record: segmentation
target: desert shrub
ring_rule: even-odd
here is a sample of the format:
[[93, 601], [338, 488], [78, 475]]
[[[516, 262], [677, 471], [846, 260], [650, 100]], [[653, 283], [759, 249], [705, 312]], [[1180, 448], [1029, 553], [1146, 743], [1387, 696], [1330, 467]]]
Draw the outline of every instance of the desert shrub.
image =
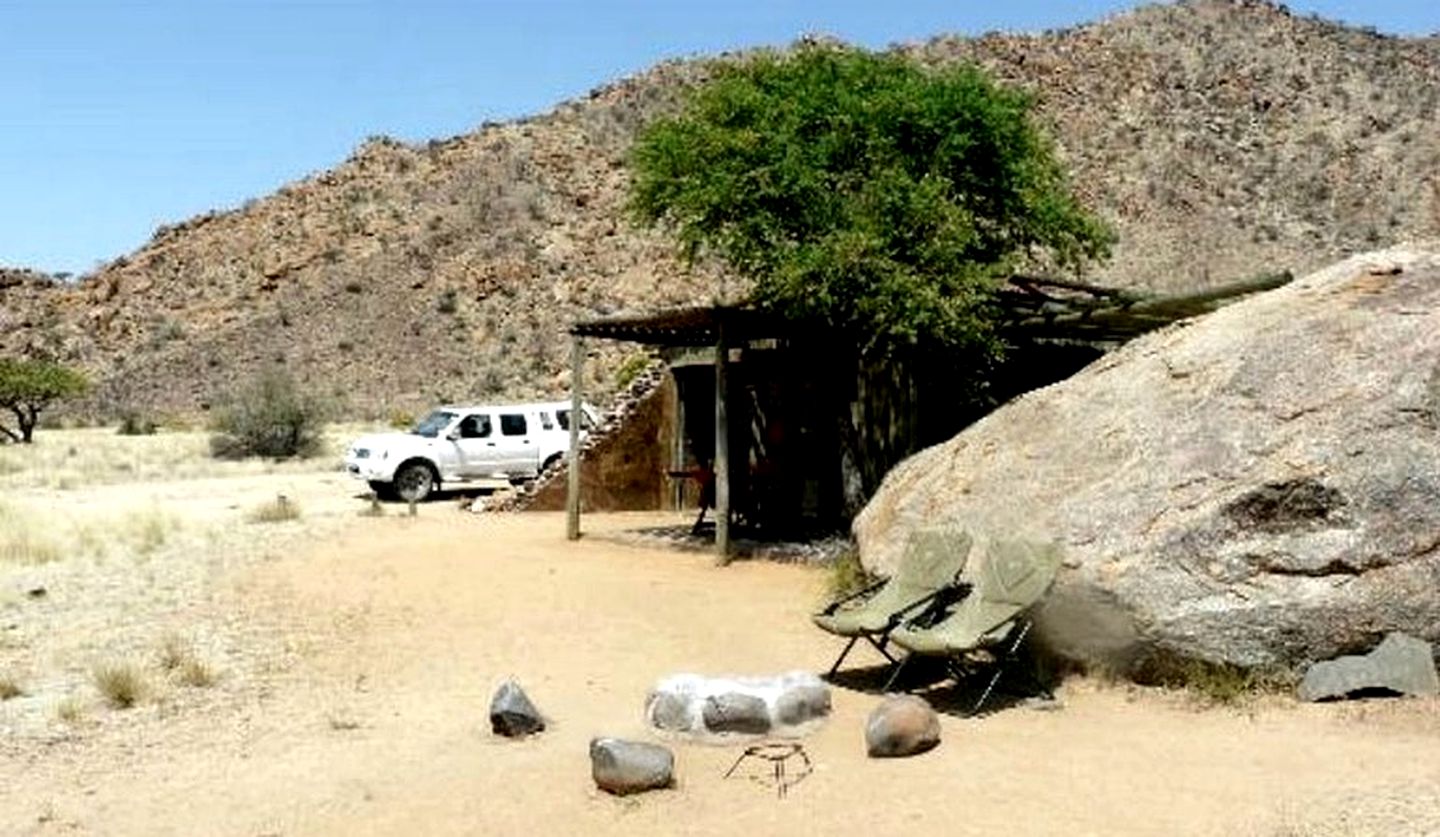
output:
[[300, 391], [292, 376], [280, 369], [263, 373], [231, 395], [220, 409], [212, 425], [214, 432], [210, 440], [211, 455], [222, 460], [261, 457], [278, 459], [310, 457], [319, 453], [321, 446], [320, 431], [326, 411], [318, 400]]
[[616, 371], [615, 375], [618, 388], [623, 389], [627, 387], [638, 377], [650, 367], [653, 361], [650, 355], [643, 353], [632, 355], [625, 360]]
[[298, 504], [283, 495], [279, 495], [273, 500], [267, 502], [251, 510], [247, 515], [247, 521], [253, 523], [269, 523], [284, 522], [298, 519], [302, 515]]
[[139, 668], [128, 662], [103, 664], [99, 666], [92, 672], [92, 680], [97, 689], [112, 708], [122, 709], [131, 708], [142, 700], [148, 689], [145, 679]]
[[182, 685], [197, 688], [206, 688], [215, 684], [217, 677], [212, 668], [197, 655], [191, 642], [179, 635], [169, 635], [162, 641], [156, 657], [160, 668]]
[[411, 428], [415, 425], [416, 421], [414, 414], [400, 409], [395, 409], [390, 412], [387, 420], [390, 427], [394, 428], [407, 430]]
[[1218, 663], [1169, 655], [1157, 655], [1146, 662], [1135, 674], [1136, 682], [1185, 690], [1206, 704], [1232, 705], [1261, 694], [1284, 692], [1294, 689], [1295, 681], [1293, 674], [1282, 670], [1259, 667], [1242, 667], [1226, 663]]
[[8, 700], [22, 696], [24, 692], [18, 681], [10, 675], [6, 674], [0, 674], [0, 701]]
[[154, 435], [158, 430], [158, 422], [138, 412], [126, 411], [121, 417], [117, 430], [117, 435], [131, 436]]
[[445, 314], [454, 314], [458, 309], [457, 292], [453, 289], [446, 289], [438, 297], [436, 303], [436, 309], [438, 313]]
[[877, 579], [862, 567], [857, 549], [851, 548], [839, 554], [830, 565], [829, 594], [833, 600], [858, 592], [875, 583]]

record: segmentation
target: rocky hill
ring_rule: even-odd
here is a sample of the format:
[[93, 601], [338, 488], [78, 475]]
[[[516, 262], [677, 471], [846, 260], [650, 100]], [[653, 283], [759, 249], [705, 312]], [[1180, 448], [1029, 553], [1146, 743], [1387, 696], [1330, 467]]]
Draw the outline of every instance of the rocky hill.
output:
[[[83, 365], [101, 381], [91, 409], [192, 413], [215, 401], [230, 383], [268, 364], [286, 363], [313, 390], [342, 397], [357, 414], [418, 410], [437, 400], [514, 398], [558, 394], [567, 386], [565, 325], [576, 316], [734, 297], [744, 286], [711, 268], [690, 271], [677, 262], [663, 236], [634, 229], [624, 217], [625, 151], [638, 126], [675, 105], [687, 84], [703, 76], [704, 62], [672, 62], [598, 90], [536, 118], [482, 126], [471, 134], [415, 147], [373, 138], [342, 164], [240, 207], [161, 228], [147, 245], [70, 285], [15, 271], [0, 275], [0, 352], [44, 350]], [[1262, 3], [1201, 1], [1145, 8], [1091, 25], [1040, 34], [948, 37], [898, 47], [927, 62], [976, 61], [1034, 94], [1084, 196], [1121, 234], [1114, 261], [1090, 279], [1158, 291], [1197, 288], [1276, 267], [1301, 272], [1376, 245], [1440, 232], [1440, 40], [1392, 38], [1309, 18]], [[601, 346], [591, 367], [599, 391], [613, 390], [615, 370], [637, 347]]]

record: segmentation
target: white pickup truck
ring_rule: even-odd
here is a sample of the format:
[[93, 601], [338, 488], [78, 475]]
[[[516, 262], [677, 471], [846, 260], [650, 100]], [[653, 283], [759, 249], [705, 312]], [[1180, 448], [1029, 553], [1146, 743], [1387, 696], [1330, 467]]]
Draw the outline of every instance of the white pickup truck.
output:
[[[344, 467], [351, 476], [366, 481], [377, 494], [419, 502], [443, 484], [466, 483], [489, 479], [508, 479], [514, 482], [532, 479], [567, 452], [569, 443], [570, 401], [490, 406], [446, 406], [435, 409], [410, 431], [368, 435], [355, 440], [347, 449]], [[580, 425], [581, 437], [597, 423], [596, 413], [590, 405], [583, 405]]]

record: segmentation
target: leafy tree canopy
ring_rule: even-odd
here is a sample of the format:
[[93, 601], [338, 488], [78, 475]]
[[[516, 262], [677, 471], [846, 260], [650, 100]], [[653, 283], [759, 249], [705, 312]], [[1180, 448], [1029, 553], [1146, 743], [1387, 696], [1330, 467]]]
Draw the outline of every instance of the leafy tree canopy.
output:
[[40, 360], [19, 360], [0, 358], [0, 407], [8, 410], [16, 417], [16, 429], [0, 425], [0, 433], [15, 442], [30, 443], [39, 414], [53, 401], [81, 394], [88, 389], [88, 381], [81, 373], [53, 362]]
[[826, 45], [807, 45], [783, 54], [765, 54], [737, 63], [718, 63], [710, 80], [694, 91], [680, 114], [648, 125], [632, 150], [632, 210], [642, 222], [672, 228], [687, 258], [713, 253], [753, 282], [753, 301], [791, 317], [822, 323], [854, 333], [865, 351], [931, 343], [994, 352], [998, 347], [984, 306], [999, 277], [1008, 274], [1024, 257], [1041, 257], [1071, 270], [1107, 256], [1114, 234], [1077, 203], [1052, 147], [1030, 118], [1032, 101], [1026, 94], [1000, 86], [974, 66], [927, 69], [901, 56]]

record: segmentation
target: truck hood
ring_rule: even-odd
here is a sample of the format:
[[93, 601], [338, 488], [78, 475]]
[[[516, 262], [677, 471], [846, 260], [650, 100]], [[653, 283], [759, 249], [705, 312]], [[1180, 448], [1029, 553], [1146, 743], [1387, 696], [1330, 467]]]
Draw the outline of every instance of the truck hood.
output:
[[373, 456], [388, 451], [392, 456], [400, 452], [405, 452], [429, 449], [442, 440], [420, 436], [412, 433], [388, 432], [362, 436], [350, 442], [347, 448], [347, 453], [365, 449]]

